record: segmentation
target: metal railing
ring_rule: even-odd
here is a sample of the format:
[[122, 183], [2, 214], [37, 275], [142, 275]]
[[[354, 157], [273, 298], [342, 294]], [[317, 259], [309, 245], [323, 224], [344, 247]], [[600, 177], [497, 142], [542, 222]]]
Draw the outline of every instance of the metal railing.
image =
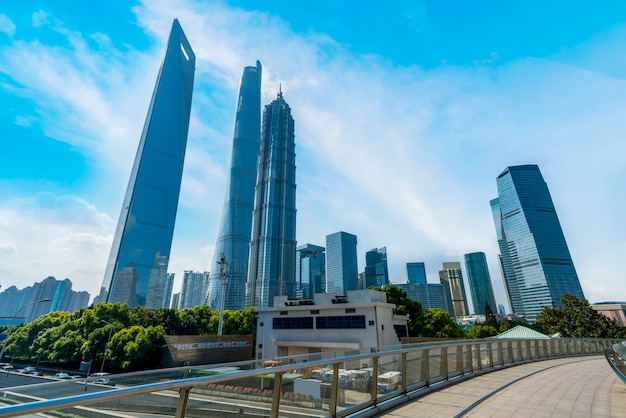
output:
[[608, 347], [605, 352], [605, 356], [608, 362], [611, 367], [624, 383], [626, 383], [626, 342], [619, 342]]
[[340, 353], [326, 353], [273, 361], [274, 367], [262, 367], [268, 363], [259, 361], [157, 370], [108, 376], [118, 384], [114, 387], [95, 384], [94, 378], [62, 382], [56, 381], [1, 389], [0, 418], [44, 412], [51, 415], [101, 417], [123, 414], [131, 417], [134, 412], [160, 414], [181, 418], [201, 416], [224, 417], [322, 417], [343, 417], [351, 415], [373, 415], [442, 386], [502, 368], [530, 362], [560, 357], [601, 354], [618, 341], [607, 339], [488, 340], [449, 341], [441, 343], [415, 344]]

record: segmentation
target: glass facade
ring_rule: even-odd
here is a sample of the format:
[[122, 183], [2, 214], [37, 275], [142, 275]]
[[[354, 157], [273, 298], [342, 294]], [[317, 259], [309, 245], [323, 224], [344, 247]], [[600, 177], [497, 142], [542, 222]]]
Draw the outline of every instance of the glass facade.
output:
[[483, 252], [474, 252], [476, 253], [465, 254], [464, 258], [474, 310], [474, 314], [479, 315], [485, 315], [487, 305], [489, 306], [493, 314], [497, 314], [497, 308], [494, 294], [489, 272], [486, 257]]
[[223, 287], [220, 278], [220, 267], [218, 263], [223, 255], [228, 267], [228, 279], [223, 308], [230, 310], [237, 310], [245, 307], [246, 282], [248, 273], [249, 250], [250, 246], [255, 189], [261, 130], [261, 106], [260, 102], [262, 69], [261, 64], [258, 60], [255, 66], [244, 67], [238, 97], [229, 176], [221, 221], [210, 272], [206, 304], [213, 309], [219, 310], [221, 306], [221, 295]]
[[501, 267], [504, 274], [505, 285], [513, 312], [533, 321], [545, 306], [560, 306], [560, 298], [567, 293], [580, 298], [584, 296], [550, 193], [538, 167], [534, 165], [510, 166], [497, 177], [498, 198], [490, 201], [501, 255]]
[[315, 293], [324, 293], [325, 289], [326, 265], [325, 248], [311, 244], [305, 244], [297, 247], [296, 252], [296, 298], [313, 298]]
[[425, 283], [406, 283], [402, 284], [397, 284], [397, 286], [405, 291], [408, 297], [421, 303], [423, 309], [429, 309], [436, 308], [443, 309], [451, 315], [454, 313], [449, 310], [449, 298], [446, 294], [447, 289], [443, 284]]
[[144, 306], [162, 298], [167, 280], [167, 270], [178, 203], [187, 138], [195, 67], [195, 56], [177, 20], [174, 20], [169, 37], [167, 48], [160, 70], [144, 126], [107, 265], [99, 301], [127, 303], [131, 307], [138, 305]]
[[380, 249], [376, 248], [366, 252], [365, 281], [365, 288], [368, 288], [372, 286], [382, 286], [389, 283], [386, 246]]
[[250, 249], [249, 266], [246, 293], [246, 306], [271, 307], [275, 296], [286, 295], [291, 298], [295, 298], [296, 257], [296, 181], [294, 120], [290, 108], [284, 99], [281, 91], [273, 102], [265, 107], [263, 114], [260, 149], [259, 153]]
[[358, 281], [357, 236], [342, 231], [326, 236], [326, 292], [330, 293], [334, 293], [338, 296], [345, 296], [349, 290], [357, 290], [358, 286]]
[[439, 270], [440, 282], [446, 289], [450, 297], [450, 301], [451, 305], [448, 311], [453, 313], [454, 316], [464, 316], [468, 315], [467, 300], [463, 280], [460, 262], [443, 262], [443, 270]]
[[179, 309], [192, 308], [203, 304], [206, 291], [206, 287], [208, 283], [209, 273], [207, 272], [184, 271], [180, 300], [178, 306]]
[[428, 283], [427, 282], [427, 278], [425, 268], [425, 262], [410, 262], [406, 264], [408, 283], [424, 284]]

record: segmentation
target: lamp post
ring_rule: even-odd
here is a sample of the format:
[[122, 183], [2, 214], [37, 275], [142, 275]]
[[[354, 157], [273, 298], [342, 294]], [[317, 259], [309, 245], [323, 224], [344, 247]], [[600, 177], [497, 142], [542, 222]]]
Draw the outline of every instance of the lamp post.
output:
[[2, 348], [0, 352], [0, 360], [2, 360], [8, 341], [14, 328], [14, 323], [19, 313], [27, 307], [33, 305], [41, 303], [48, 302], [52, 299], [49, 298], [45, 298], [38, 301], [29, 303], [24, 305], [17, 310], [14, 315], [12, 319], [11, 326], [10, 325], [9, 331], [4, 341]]
[[108, 347], [111, 337], [113, 328], [113, 324], [110, 323], [104, 320], [101, 320], [102, 323], [110, 324], [110, 328], [108, 338], [106, 343], [104, 347], [103, 356], [100, 372], [102, 373], [104, 368], [105, 362], [105, 358]]
[[221, 299], [220, 314], [219, 318], [218, 331], [217, 335], [220, 336], [222, 335], [223, 324], [223, 320], [225, 304], [225, 295], [229, 277], [229, 267], [224, 254], [222, 254], [219, 262], [218, 263], [220, 266], [220, 279], [222, 286]]

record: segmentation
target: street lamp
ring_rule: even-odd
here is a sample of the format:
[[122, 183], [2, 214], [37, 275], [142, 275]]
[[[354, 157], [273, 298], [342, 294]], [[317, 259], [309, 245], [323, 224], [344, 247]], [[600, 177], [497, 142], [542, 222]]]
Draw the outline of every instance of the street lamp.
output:
[[52, 299], [49, 298], [45, 298], [38, 301], [29, 303], [24, 305], [17, 310], [14, 315], [12, 319], [11, 326], [10, 325], [9, 331], [4, 341], [2, 348], [0, 352], [0, 360], [2, 360], [8, 341], [14, 328], [13, 326], [15, 321], [17, 318], [19, 313], [27, 307], [33, 305], [41, 303], [48, 302]]
[[110, 325], [110, 328], [108, 338], [106, 343], [104, 347], [102, 363], [100, 372], [102, 373], [104, 368], [105, 362], [105, 358], [108, 347], [111, 337], [113, 328], [113, 324], [110, 323], [104, 320], [99, 321]]
[[226, 288], [228, 283], [229, 275], [229, 267], [224, 254], [222, 254], [220, 261], [216, 264], [220, 264], [220, 280], [222, 285], [221, 302], [219, 321], [218, 327], [218, 331], [217, 335], [220, 336], [222, 335], [223, 324], [223, 320], [225, 304]]

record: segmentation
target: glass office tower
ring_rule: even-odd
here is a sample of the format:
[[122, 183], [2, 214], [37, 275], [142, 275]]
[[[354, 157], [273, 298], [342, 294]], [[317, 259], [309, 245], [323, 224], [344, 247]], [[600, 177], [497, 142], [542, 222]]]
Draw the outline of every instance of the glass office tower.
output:
[[486, 257], [483, 252], [476, 252], [464, 255], [465, 264], [474, 308], [474, 314], [479, 315], [485, 315], [487, 304], [493, 314], [497, 314], [497, 308], [494, 294], [489, 272]]
[[281, 90], [276, 99], [263, 110], [261, 140], [259, 153], [250, 249], [249, 266], [246, 293], [246, 306], [271, 307], [275, 296], [286, 295], [291, 298], [295, 297], [296, 255], [296, 216], [295, 145], [294, 122], [289, 105], [285, 101]]
[[440, 281], [446, 288], [449, 295], [451, 304], [449, 312], [453, 312], [453, 315], [458, 317], [468, 315], [467, 300], [463, 280], [460, 262], [443, 262], [443, 269], [439, 271]]
[[167, 270], [178, 203], [187, 138], [195, 67], [195, 56], [178, 21], [174, 19], [166, 51], [157, 80], [142, 133], [106, 269], [99, 301], [127, 303], [131, 307], [139, 305], [158, 309], [167, 284]]
[[386, 246], [382, 248], [376, 248], [366, 252], [365, 281], [365, 287], [366, 289], [372, 286], [382, 286], [389, 283]]
[[258, 60], [255, 66], [244, 67], [238, 98], [232, 149], [229, 180], [227, 186], [221, 221], [210, 272], [207, 296], [205, 304], [216, 310], [221, 308], [221, 295], [223, 287], [220, 278], [220, 262], [222, 255], [228, 266], [228, 278], [224, 303], [224, 309], [235, 310], [245, 308], [245, 300], [255, 189], [261, 130], [261, 105], [260, 101], [262, 70], [261, 64]]
[[408, 262], [406, 264], [408, 283], [425, 284], [427, 283], [427, 278], [425, 270], [425, 262]]
[[326, 264], [325, 249], [324, 247], [311, 244], [305, 244], [297, 247], [296, 252], [296, 298], [313, 298], [315, 293], [325, 293]]
[[504, 274], [505, 285], [513, 313], [524, 316], [533, 322], [544, 306], [560, 306], [560, 298], [567, 293], [580, 298], [584, 297], [582, 289], [548, 188], [537, 165], [508, 166], [497, 178], [498, 198], [491, 200], [491, 205], [501, 256], [501, 267]]
[[357, 241], [356, 235], [350, 234], [342, 231], [326, 236], [326, 293], [334, 293], [338, 296], [347, 296], [347, 291], [358, 289], [358, 278]]

